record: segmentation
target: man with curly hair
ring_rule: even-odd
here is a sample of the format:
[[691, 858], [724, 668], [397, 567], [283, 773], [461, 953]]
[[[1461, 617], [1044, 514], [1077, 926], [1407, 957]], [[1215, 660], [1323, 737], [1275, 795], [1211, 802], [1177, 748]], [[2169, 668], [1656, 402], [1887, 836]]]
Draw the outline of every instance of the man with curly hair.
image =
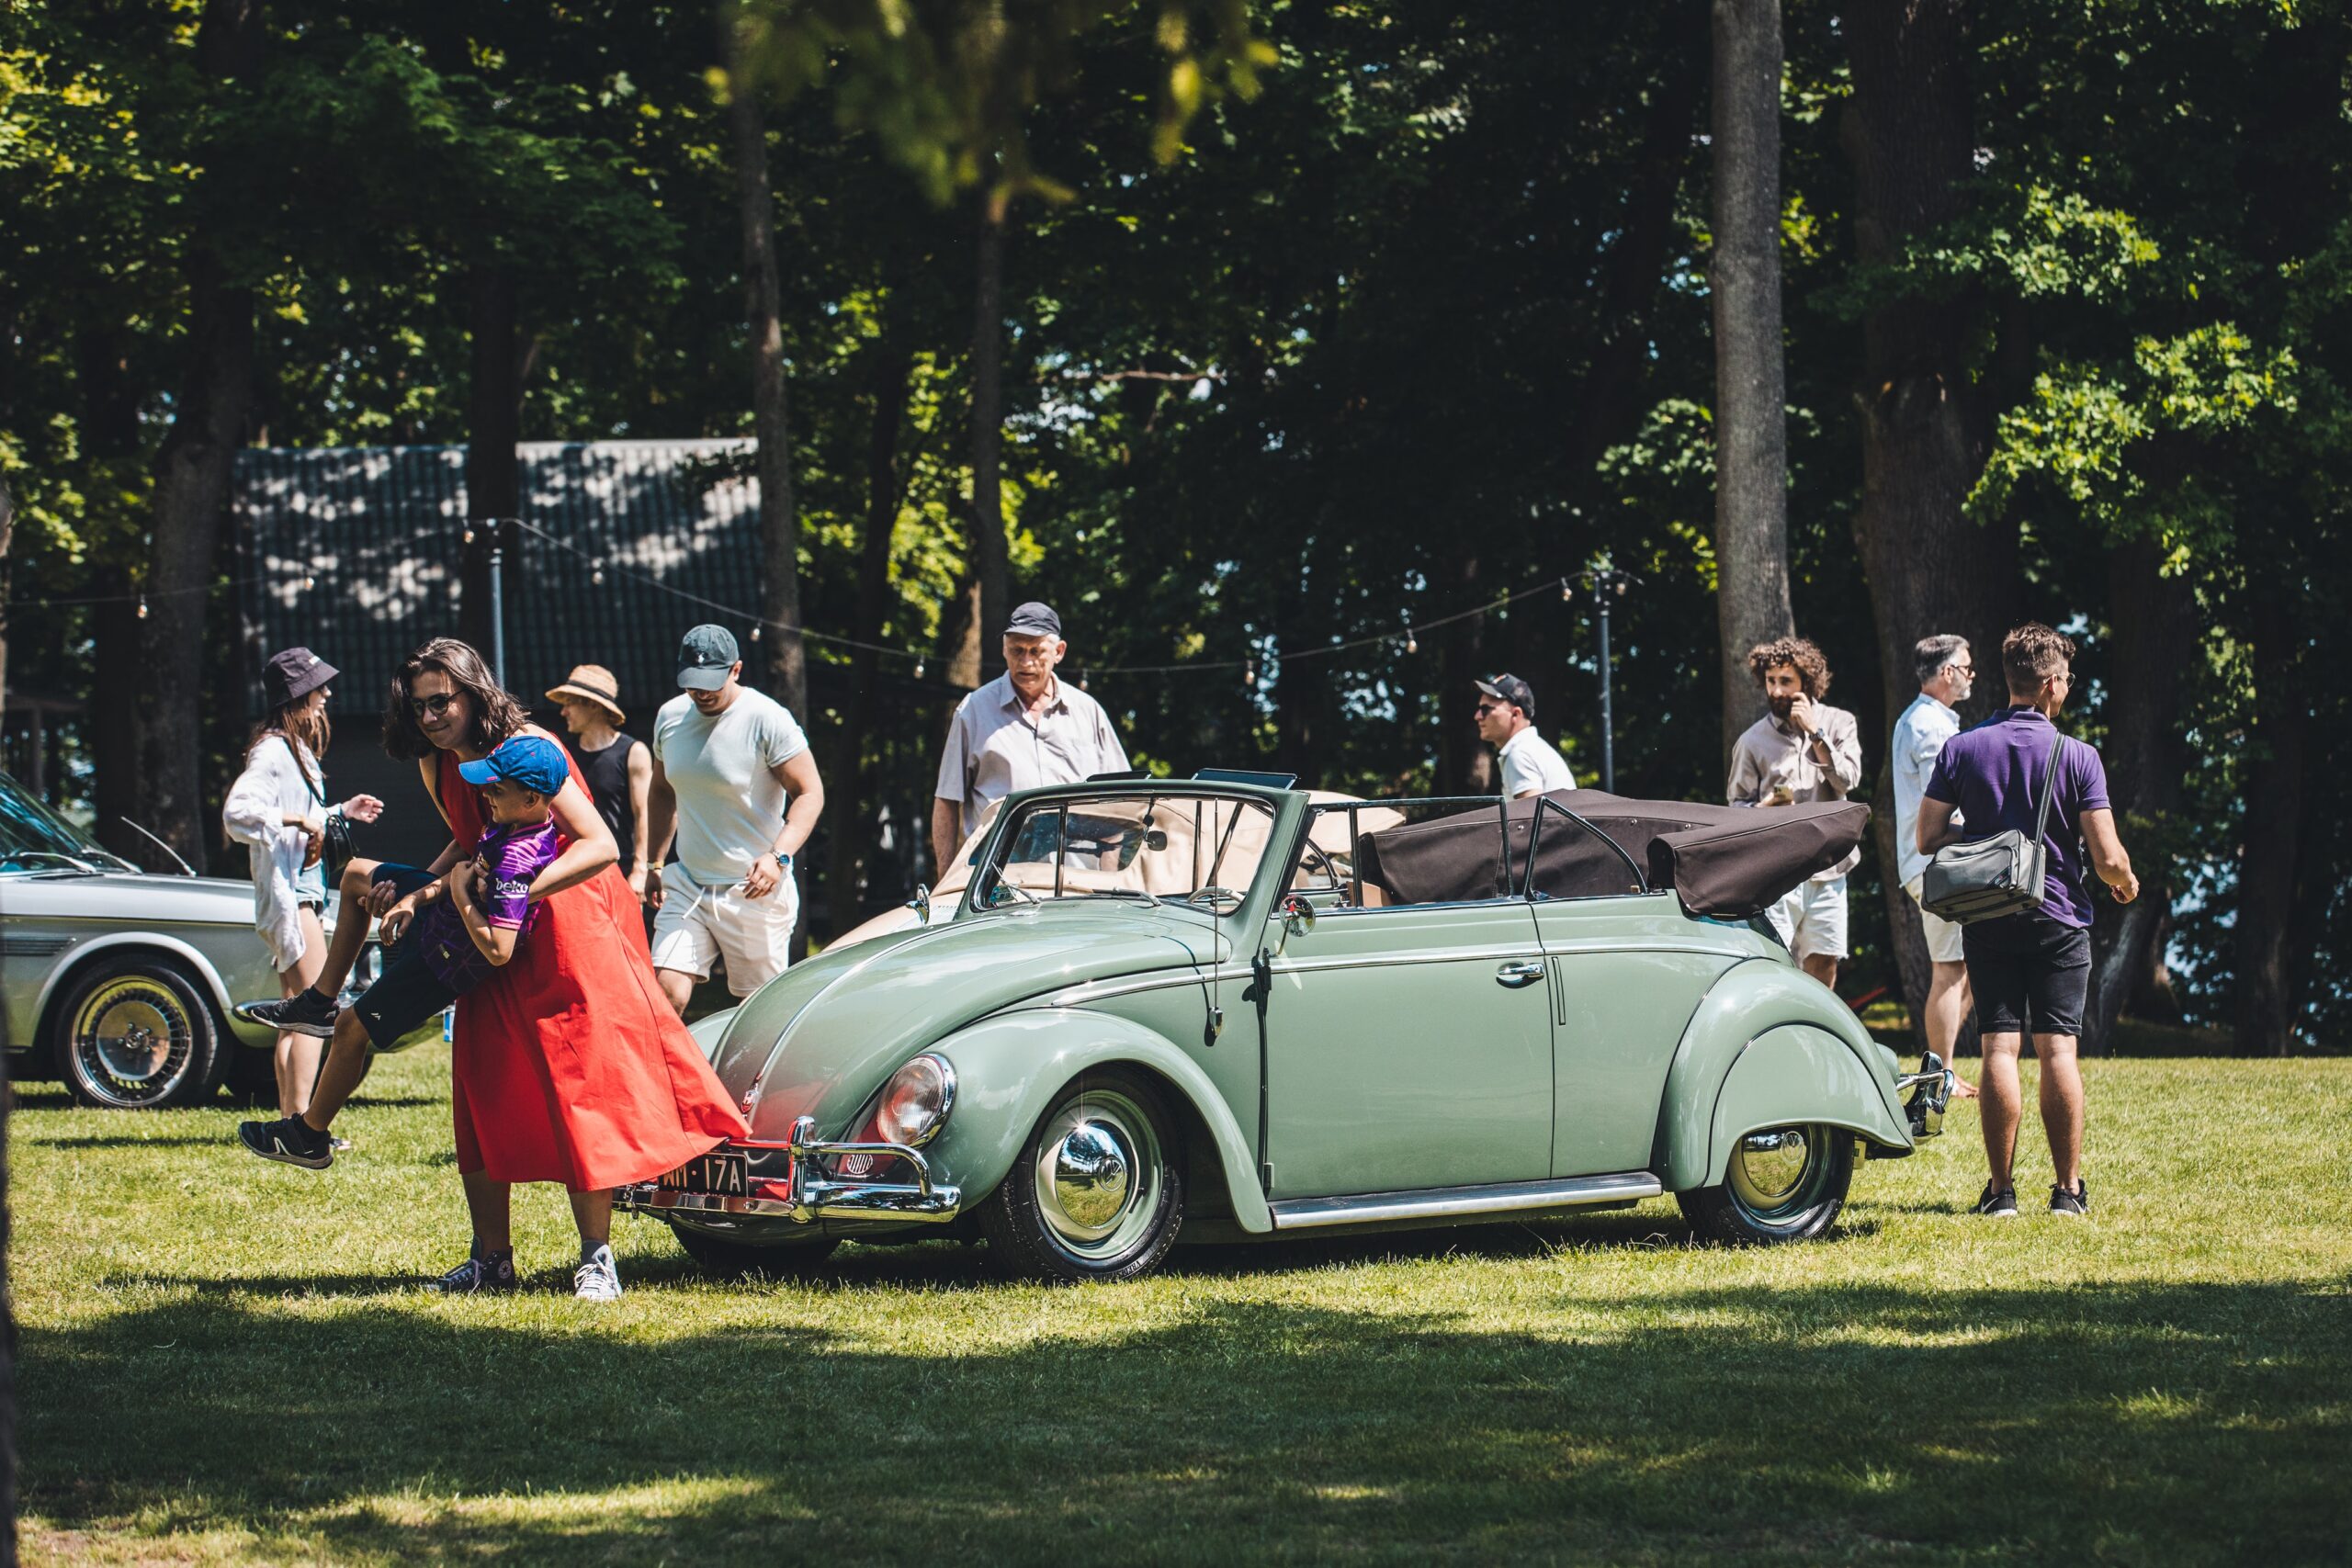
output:
[[[1804, 637], [1784, 637], [1758, 646], [1749, 651], [1750, 669], [1765, 697], [1768, 712], [1740, 736], [1734, 749], [1726, 793], [1733, 806], [1770, 808], [1803, 802], [1842, 800], [1861, 778], [1861, 755], [1855, 716], [1824, 702], [1832, 676], [1819, 647]], [[1839, 962], [1848, 951], [1847, 874], [1859, 861], [1859, 849], [1779, 899], [1765, 912], [1774, 930], [1809, 975], [1834, 988]]]

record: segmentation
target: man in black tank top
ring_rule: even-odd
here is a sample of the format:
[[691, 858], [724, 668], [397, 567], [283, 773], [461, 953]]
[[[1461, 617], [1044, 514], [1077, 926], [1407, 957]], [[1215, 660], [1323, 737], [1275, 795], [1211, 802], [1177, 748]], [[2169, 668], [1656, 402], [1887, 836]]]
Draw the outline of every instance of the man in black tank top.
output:
[[620, 731], [626, 716], [618, 703], [616, 680], [605, 667], [586, 663], [574, 668], [565, 682], [546, 693], [548, 699], [559, 704], [573, 740], [572, 748], [594, 805], [620, 848], [622, 869], [632, 890], [642, 899], [648, 873], [647, 806], [652, 770], [650, 754], [645, 743]]

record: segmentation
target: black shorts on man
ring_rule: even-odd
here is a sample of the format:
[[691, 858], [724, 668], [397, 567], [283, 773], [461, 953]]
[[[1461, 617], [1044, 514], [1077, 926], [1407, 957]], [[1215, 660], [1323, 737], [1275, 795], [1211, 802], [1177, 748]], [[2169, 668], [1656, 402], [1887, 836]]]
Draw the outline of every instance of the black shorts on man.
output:
[[2040, 909], [1963, 927], [1963, 950], [1980, 1031], [1984, 1034], [2037, 1033], [2080, 1036], [2090, 968], [2089, 931], [2086, 928], [2067, 924]]
[[[458, 994], [427, 961], [424, 938], [416, 929], [422, 922], [413, 919], [401, 940], [386, 946], [379, 976], [351, 1006], [374, 1046], [384, 1049], [449, 1006]], [[391, 883], [398, 897], [406, 897], [436, 880], [429, 871], [412, 865], [386, 862], [375, 870], [373, 883]]]

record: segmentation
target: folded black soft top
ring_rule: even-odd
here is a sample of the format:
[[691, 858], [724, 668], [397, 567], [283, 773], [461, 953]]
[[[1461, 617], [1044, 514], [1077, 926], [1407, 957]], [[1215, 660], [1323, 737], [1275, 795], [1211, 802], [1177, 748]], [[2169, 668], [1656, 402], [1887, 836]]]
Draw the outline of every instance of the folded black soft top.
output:
[[1636, 869], [1652, 891], [1672, 888], [1692, 915], [1729, 919], [1750, 918], [1813, 874], [1835, 865], [1858, 845], [1870, 810], [1858, 801], [1752, 808], [1698, 803], [1639, 800], [1594, 790], [1566, 790], [1365, 834], [1358, 841], [1358, 873], [1396, 903], [1454, 902], [1518, 895], [1530, 882], [1539, 897], [1587, 897], [1637, 891]]

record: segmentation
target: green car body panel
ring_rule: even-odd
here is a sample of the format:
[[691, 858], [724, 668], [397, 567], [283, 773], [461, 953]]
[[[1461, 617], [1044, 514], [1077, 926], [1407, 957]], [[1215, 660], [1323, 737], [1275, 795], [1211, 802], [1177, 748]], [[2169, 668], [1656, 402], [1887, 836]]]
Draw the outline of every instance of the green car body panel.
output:
[[1238, 907], [1130, 897], [1055, 898], [984, 908], [978, 875], [952, 917], [818, 955], [695, 1032], [760, 1140], [783, 1141], [805, 1116], [820, 1140], [865, 1141], [880, 1089], [912, 1056], [932, 1051], [954, 1069], [955, 1100], [922, 1153], [934, 1180], [956, 1187], [968, 1212], [1003, 1182], [1057, 1095], [1080, 1076], [1114, 1068], [1149, 1079], [1179, 1122], [1197, 1213], [1254, 1235], [1282, 1229], [1283, 1203], [1649, 1172], [1667, 1191], [1720, 1184], [1732, 1149], [1747, 1132], [1796, 1123], [1830, 1124], [1896, 1154], [1912, 1147], [1892, 1053], [1873, 1043], [1849, 1010], [1756, 930], [1686, 915], [1672, 892], [1360, 908], [1321, 907], [1314, 922], [1286, 922], [1281, 908], [1310, 810], [1304, 793], [1237, 784], [1123, 783], [1052, 788], [1013, 797], [979, 854], [986, 866], [1023, 802], [1087, 793], [1217, 795], [1261, 800], [1273, 813], [1269, 849]]

